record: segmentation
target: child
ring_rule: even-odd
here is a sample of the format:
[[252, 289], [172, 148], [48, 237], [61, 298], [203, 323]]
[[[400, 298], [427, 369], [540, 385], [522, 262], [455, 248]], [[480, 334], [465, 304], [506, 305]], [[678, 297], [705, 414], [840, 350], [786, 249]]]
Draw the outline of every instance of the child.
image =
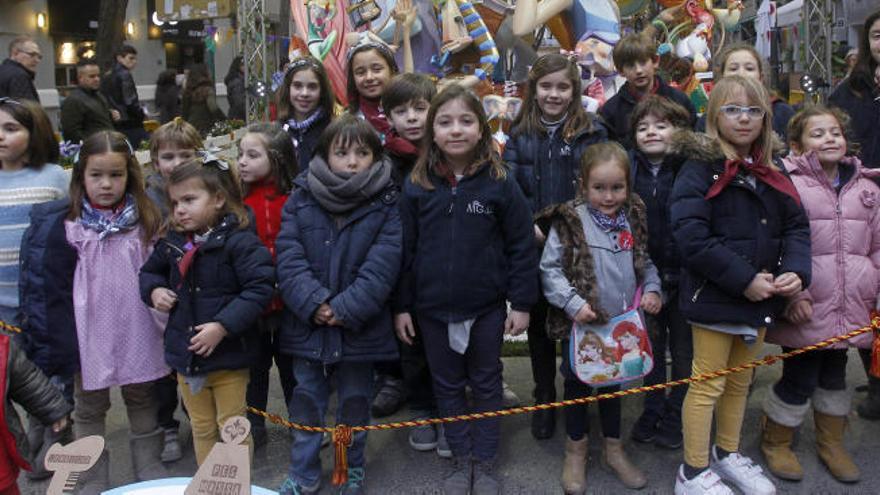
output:
[[[671, 200], [671, 222], [684, 269], [681, 274], [679, 302], [683, 316], [691, 323], [694, 350], [692, 372], [696, 375], [752, 361], [762, 347], [764, 334], [783, 310], [784, 298], [795, 295], [810, 282], [810, 228], [793, 184], [772, 161], [774, 139], [769, 97], [763, 85], [755, 79], [729, 75], [718, 82], [710, 96], [707, 109], [707, 137], [689, 132], [675, 142], [674, 151], [689, 157], [676, 179]], [[676, 495], [703, 493], [722, 494], [733, 493], [719, 478], [734, 483], [742, 492], [759, 495], [775, 493], [775, 487], [758, 466], [738, 451], [747, 394], [752, 374], [750, 370], [690, 385], [684, 404], [684, 463], [678, 470], [675, 485]], [[716, 445], [710, 450], [713, 411], [716, 419]]]
[[277, 120], [289, 134], [296, 152], [299, 172], [307, 170], [317, 145], [318, 138], [333, 118], [334, 104], [333, 90], [324, 67], [321, 63], [312, 57], [307, 56], [293, 60], [287, 67], [278, 96], [277, 111]]
[[[396, 201], [398, 192], [391, 179], [391, 164], [382, 154], [381, 141], [368, 123], [346, 114], [331, 123], [325, 131], [307, 173], [296, 178], [296, 189], [284, 206], [282, 229], [277, 239], [279, 288], [290, 314], [284, 321], [280, 338], [283, 352], [293, 355], [296, 384], [289, 406], [292, 420], [303, 424], [323, 426], [333, 382], [338, 393], [337, 424], [368, 425], [374, 361], [397, 359], [397, 349], [392, 332], [392, 320], [388, 299], [397, 279], [401, 258], [401, 227]], [[321, 483], [320, 447], [323, 435], [296, 430], [294, 434], [289, 475], [280, 490], [282, 494], [317, 493]], [[357, 433], [348, 451], [348, 480], [339, 493], [364, 493], [366, 433]]]
[[[428, 112], [426, 140], [431, 146], [420, 158], [404, 186], [400, 207], [404, 230], [404, 260], [398, 306], [407, 310], [397, 315], [397, 326], [412, 334], [413, 313], [424, 341], [440, 415], [446, 416], [499, 409], [502, 404], [502, 365], [500, 358], [503, 334], [520, 334], [528, 325], [530, 307], [537, 299], [534, 244], [528, 204], [509, 172], [493, 151], [491, 133], [480, 100], [468, 90], [454, 84], [435, 97]], [[485, 493], [498, 493], [501, 487], [494, 471], [500, 434], [500, 420], [496, 419], [446, 424], [445, 435], [454, 456], [452, 470], [442, 483], [446, 494]], [[473, 407], [469, 408], [464, 390], [470, 385]], [[505, 301], [509, 299], [512, 310], [508, 316]]]
[[[671, 138], [675, 131], [689, 128], [689, 117], [686, 109], [669, 99], [650, 94], [637, 104], [632, 113], [630, 139], [636, 146], [629, 151], [633, 188], [646, 205], [648, 233], [648, 252], [659, 273], [663, 285], [664, 303], [662, 310], [656, 315], [645, 315], [654, 355], [665, 356], [668, 345], [672, 359], [671, 375], [674, 380], [690, 377], [692, 353], [691, 332], [690, 327], [679, 311], [677, 300], [680, 263], [672, 236], [672, 227], [669, 215], [669, 200], [675, 178], [684, 160], [670, 152]], [[686, 385], [671, 389], [668, 396], [664, 390], [645, 393], [643, 412], [633, 427], [631, 436], [636, 441], [654, 444], [664, 448], [675, 449], [682, 445], [681, 420], [681, 408], [687, 389]], [[667, 382], [667, 372], [664, 360], [658, 360], [656, 365], [644, 379], [645, 386]]]
[[[532, 214], [536, 214], [545, 208], [573, 199], [577, 193], [578, 159], [590, 144], [607, 141], [607, 131], [596, 119], [585, 112], [580, 100], [581, 88], [580, 68], [567, 57], [556, 53], [540, 57], [529, 71], [523, 107], [514, 123], [510, 138], [505, 145], [503, 159], [511, 168], [531, 207]], [[537, 404], [556, 401], [556, 342], [548, 337], [544, 325], [548, 306], [545, 298], [539, 297], [538, 302], [532, 309], [528, 331], [528, 342], [535, 388], [533, 393]], [[554, 435], [556, 409], [546, 409], [533, 413], [531, 427], [532, 436], [537, 439], [548, 439]], [[535, 225], [534, 236], [539, 247], [543, 245], [546, 231]]]
[[[159, 460], [162, 443], [162, 431], [157, 424], [157, 409], [153, 382], [170, 372], [162, 359], [162, 330], [151, 311], [140, 303], [135, 287], [140, 267], [146, 260], [162, 224], [161, 216], [144, 191], [141, 170], [124, 135], [117, 132], [101, 131], [90, 136], [83, 144], [72, 173], [69, 204], [63, 222], [54, 222], [54, 228], [64, 232], [64, 238], [72, 250], [72, 304], [75, 334], [54, 337], [67, 340], [68, 345], [56, 345], [50, 352], [55, 355], [65, 355], [78, 364], [74, 385], [74, 434], [77, 439], [92, 435], [104, 436], [106, 432], [106, 415], [110, 407], [110, 388], [119, 386], [125, 402], [130, 429], [131, 454], [135, 477], [139, 480], [155, 479], [167, 475]], [[88, 480], [80, 493], [97, 493], [108, 488], [109, 458], [108, 453], [88, 473]], [[68, 320], [57, 314], [58, 320], [49, 321], [51, 331], [58, 332]]]
[[[786, 319], [767, 338], [768, 342], [782, 345], [785, 352], [808, 345], [868, 324], [869, 314], [877, 305], [878, 261], [880, 257], [880, 216], [877, 204], [880, 189], [871, 179], [880, 175], [876, 171], [865, 169], [857, 158], [847, 155], [847, 140], [845, 136], [849, 118], [840, 110], [817, 105], [807, 107], [794, 116], [789, 125], [792, 153], [783, 161], [800, 195], [810, 221], [812, 246], [812, 285], [789, 299], [785, 313]], [[850, 410], [850, 397], [846, 389], [847, 344], [838, 344], [833, 347], [784, 360], [782, 378], [771, 388], [764, 404], [765, 420], [761, 447], [771, 472], [782, 479], [801, 480], [804, 472], [791, 448], [794, 431], [800, 425], [812, 402], [816, 433], [816, 451], [833, 476], [843, 482], [857, 482], [861, 473], [843, 446], [843, 435]], [[850, 340], [848, 344], [864, 349], [871, 349], [871, 338], [867, 335]]]
[[140, 287], [143, 302], [170, 315], [165, 334], [165, 360], [177, 374], [184, 404], [190, 416], [196, 459], [200, 466], [220, 437], [218, 429], [232, 416], [244, 416], [246, 411], [246, 389], [249, 378], [249, 368], [256, 358], [258, 339], [255, 323], [271, 301], [274, 287], [274, 266], [269, 252], [249, 226], [246, 208], [242, 203], [238, 180], [223, 161], [197, 159], [177, 167], [168, 177], [168, 194], [171, 204], [174, 230], [159, 240], [153, 253], [141, 270]]
[[[204, 148], [203, 140], [197, 129], [178, 116], [153, 132], [150, 141], [150, 149], [154, 172], [146, 177], [147, 193], [160, 210], [164, 219], [170, 215], [166, 189], [166, 183], [169, 176], [178, 166], [195, 158], [198, 151]], [[178, 406], [177, 377], [172, 373], [156, 381], [156, 393], [159, 406], [158, 417], [159, 423], [164, 431], [164, 444], [161, 458], [163, 462], [173, 462], [182, 458], [182, 452], [179, 440], [179, 422], [173, 415]]]
[[68, 177], [60, 167], [54, 164], [59, 158], [59, 150], [48, 118], [39, 104], [24, 100], [2, 99], [0, 103], [0, 206], [0, 216], [3, 228], [0, 237], [0, 249], [9, 258], [0, 269], [0, 320], [13, 325], [19, 325], [19, 268], [18, 259], [21, 240], [28, 223], [28, 216], [32, 205], [62, 198], [67, 195]]
[[[767, 86], [766, 71], [761, 57], [753, 46], [745, 43], [735, 43], [728, 46], [713, 60], [715, 64], [715, 72], [723, 77], [731, 75], [737, 75], [755, 78]], [[794, 113], [793, 108], [775, 93], [771, 91], [771, 105], [773, 116], [772, 123], [773, 131], [786, 143], [787, 126]], [[697, 123], [696, 130], [701, 132], [705, 131], [706, 116], [702, 115]]]
[[[379, 41], [370, 41], [370, 37], [364, 39], [349, 50], [347, 72], [348, 112], [363, 118], [379, 133], [381, 140], [388, 154], [401, 156], [412, 155], [416, 150], [411, 142], [393, 132], [386, 114], [381, 104], [381, 99], [393, 76], [398, 73], [398, 67], [391, 51], [386, 44]], [[404, 404], [406, 393], [401, 366], [397, 363], [378, 362], [376, 367], [378, 390], [371, 406], [371, 411], [374, 417], [383, 417], [393, 414]]]
[[71, 408], [60, 392], [32, 362], [28, 360], [13, 338], [5, 334], [0, 334], [0, 396], [0, 417], [5, 418], [0, 423], [0, 460], [0, 494], [9, 495], [19, 495], [17, 481], [19, 470], [24, 469], [30, 471], [31, 467], [25, 459], [28, 449], [24, 430], [13, 402], [17, 403], [35, 418], [56, 434], [67, 428], [67, 416]]
[[[431, 101], [436, 94], [436, 86], [425, 74], [404, 73], [393, 77], [381, 100], [382, 107], [387, 109], [390, 127], [389, 134], [406, 141], [410, 145], [387, 151], [392, 164], [392, 181], [401, 190], [425, 144], [427, 114]], [[408, 334], [404, 328], [396, 326], [397, 336], [402, 343], [400, 365], [410, 409], [418, 419], [436, 416], [436, 405], [431, 384], [432, 380], [420, 332], [414, 326]], [[427, 425], [410, 429], [408, 440], [410, 446], [417, 451], [436, 450], [441, 457], [451, 457], [451, 452], [442, 434], [442, 426]]]
[[[244, 203], [253, 210], [257, 235], [275, 259], [275, 241], [281, 227], [281, 212], [291, 190], [293, 178], [297, 173], [295, 153], [290, 137], [282, 128], [275, 124], [252, 124], [239, 143], [239, 172], [245, 194]], [[267, 310], [258, 321], [260, 332], [260, 353], [255, 365], [251, 367], [247, 393], [248, 406], [266, 411], [269, 387], [269, 378], [273, 357], [278, 368], [286, 405], [290, 403], [293, 386], [292, 358], [280, 352], [278, 334], [283, 303], [279, 297], [275, 297]], [[259, 448], [267, 442], [265, 419], [261, 416], [248, 412], [255, 447]]]
[[150, 141], [150, 150], [154, 172], [147, 177], [147, 193], [161, 211], [162, 215], [166, 217], [170, 214], [166, 191], [166, 183], [169, 176], [178, 166], [195, 158], [197, 151], [204, 149], [203, 140], [197, 129], [178, 116], [173, 120], [161, 126], [153, 132]]
[[601, 107], [600, 112], [609, 128], [610, 137], [620, 142], [628, 149], [633, 146], [628, 136], [628, 131], [631, 127], [630, 116], [636, 104], [647, 95], [654, 94], [670, 99], [685, 108], [690, 116], [689, 127], [693, 127], [696, 117], [696, 112], [692, 103], [684, 93], [667, 85], [656, 73], [659, 63], [659, 57], [656, 52], [656, 45], [652, 38], [645, 33], [636, 33], [625, 36], [613, 49], [613, 58], [615, 67], [627, 80], [623, 87]]
[[[632, 304], [638, 287], [643, 285], [641, 308], [654, 315], [661, 309], [659, 276], [647, 253], [646, 214], [644, 204], [632, 192], [629, 162], [625, 151], [616, 143], [599, 143], [588, 148], [581, 161], [579, 198], [559, 204], [545, 211], [539, 218], [539, 222], [548, 222], [550, 227], [540, 264], [543, 292], [550, 305], [546, 321], [548, 335], [555, 339], [562, 339], [562, 349], [568, 349], [572, 321], [582, 324], [607, 322], [611, 317], [623, 313]], [[587, 406], [574, 406], [565, 409], [566, 435], [565, 457], [561, 483], [566, 494], [583, 494], [586, 490], [586, 469], [588, 434]], [[648, 483], [644, 473], [631, 463], [624, 452], [620, 436], [621, 400], [614, 399], [599, 402], [603, 439], [602, 464], [611, 468], [624, 485], [634, 490]], [[564, 352], [560, 370], [564, 378], [564, 399], [591, 396], [591, 388], [579, 380], [571, 368], [569, 353]], [[596, 390], [603, 392], [618, 391], [620, 387], [616, 385]]]
[[[431, 101], [436, 94], [436, 86], [430, 78], [423, 74], [404, 73], [393, 77], [381, 98], [381, 107], [386, 110], [390, 128], [385, 141], [386, 149], [393, 164], [392, 177], [395, 183], [402, 188], [404, 181], [408, 176], [424, 146], [424, 138], [426, 131], [426, 118]], [[390, 143], [399, 143], [398, 146], [389, 146]]]

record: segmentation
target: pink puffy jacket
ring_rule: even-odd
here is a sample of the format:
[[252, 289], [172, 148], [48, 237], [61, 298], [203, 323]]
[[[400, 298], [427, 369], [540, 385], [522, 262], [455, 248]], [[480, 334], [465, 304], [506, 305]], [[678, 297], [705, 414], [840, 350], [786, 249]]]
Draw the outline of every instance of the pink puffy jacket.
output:
[[[790, 302], [805, 299], [812, 301], [813, 313], [811, 321], [797, 326], [781, 318], [775, 330], [767, 332], [766, 341], [789, 347], [802, 347], [869, 324], [869, 312], [876, 307], [880, 290], [880, 189], [870, 178], [880, 177], [880, 170], [865, 169], [857, 158], [847, 157], [842, 160], [844, 166], [854, 167], [853, 174], [837, 195], [814, 153], [803, 155], [790, 155], [783, 160], [799, 193], [810, 223], [812, 260], [812, 284]], [[870, 347], [871, 333], [850, 340], [850, 345], [866, 348]], [[847, 344], [841, 343], [834, 346], [843, 349]]]

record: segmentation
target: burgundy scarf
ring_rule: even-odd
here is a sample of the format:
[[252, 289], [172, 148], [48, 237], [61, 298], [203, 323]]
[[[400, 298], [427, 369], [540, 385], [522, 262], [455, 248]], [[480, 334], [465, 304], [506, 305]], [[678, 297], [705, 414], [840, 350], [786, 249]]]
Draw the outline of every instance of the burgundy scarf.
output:
[[645, 97], [649, 95], [656, 94], [659, 89], [660, 85], [660, 78], [655, 76], [654, 82], [648, 92], [643, 94], [635, 90], [634, 86], [628, 83], [625, 86], [628, 92], [636, 102], [640, 101]]
[[418, 155], [418, 148], [413, 144], [393, 131], [380, 105], [379, 100], [370, 100], [359, 96], [359, 108], [368, 122], [383, 136], [385, 149], [399, 156]]
[[791, 197], [800, 207], [801, 203], [799, 195], [793, 183], [782, 173], [763, 164], [762, 153], [757, 149], [752, 152], [753, 162], [749, 163], [740, 158], [726, 160], [724, 166], [724, 172], [709, 189], [704, 198], [708, 200], [720, 194], [734, 179], [741, 167], [753, 175], [757, 179], [780, 192]]

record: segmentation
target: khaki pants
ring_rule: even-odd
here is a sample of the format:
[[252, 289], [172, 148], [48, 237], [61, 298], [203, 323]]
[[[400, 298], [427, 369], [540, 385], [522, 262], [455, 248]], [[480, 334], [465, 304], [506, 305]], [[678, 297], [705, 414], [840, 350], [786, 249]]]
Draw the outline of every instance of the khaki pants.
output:
[[[182, 398], [190, 417], [194, 448], [198, 465], [202, 464], [215, 444], [220, 440], [220, 429], [231, 416], [246, 416], [246, 391], [249, 379], [249, 369], [223, 370], [209, 373], [203, 388], [196, 394], [192, 394], [183, 374], [178, 376]], [[251, 445], [250, 434], [243, 444]]]
[[[683, 406], [684, 460], [688, 465], [699, 468], [707, 467], [709, 463], [710, 440], [713, 412], [715, 416], [716, 430], [715, 444], [726, 451], [737, 452], [739, 448], [740, 433], [753, 370], [748, 370], [706, 381], [690, 384]], [[753, 360], [763, 345], [765, 328], [759, 328], [757, 340], [748, 346], [740, 336], [727, 334], [692, 325], [693, 353], [692, 376], [736, 366]]]
[[[111, 406], [110, 393], [110, 388], [88, 391], [83, 389], [81, 374], [76, 373], [74, 383], [74, 401], [73, 424], [74, 434], [77, 439], [92, 435], [98, 435], [104, 437], [106, 433], [106, 416]], [[154, 432], [157, 428], [157, 407], [155, 399], [154, 382], [121, 385], [121, 394], [125, 404], [131, 435], [142, 435]]]

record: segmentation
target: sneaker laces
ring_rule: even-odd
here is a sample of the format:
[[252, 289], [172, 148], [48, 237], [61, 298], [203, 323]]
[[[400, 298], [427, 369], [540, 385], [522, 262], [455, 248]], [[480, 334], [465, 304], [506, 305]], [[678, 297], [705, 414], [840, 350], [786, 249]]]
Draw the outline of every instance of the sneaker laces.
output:
[[738, 453], [734, 452], [727, 456], [732, 466], [738, 469], [744, 468], [744, 475], [752, 477], [750, 476], [760, 475], [762, 471], [761, 467], [757, 465], [749, 458]]
[[362, 486], [365, 476], [365, 472], [364, 468], [348, 468], [348, 479], [343, 487], [348, 488], [358, 488]]
[[723, 484], [723, 480], [711, 469], [707, 469], [697, 477], [700, 487], [704, 489], [706, 493], [713, 493], [717, 490], [727, 486]]

